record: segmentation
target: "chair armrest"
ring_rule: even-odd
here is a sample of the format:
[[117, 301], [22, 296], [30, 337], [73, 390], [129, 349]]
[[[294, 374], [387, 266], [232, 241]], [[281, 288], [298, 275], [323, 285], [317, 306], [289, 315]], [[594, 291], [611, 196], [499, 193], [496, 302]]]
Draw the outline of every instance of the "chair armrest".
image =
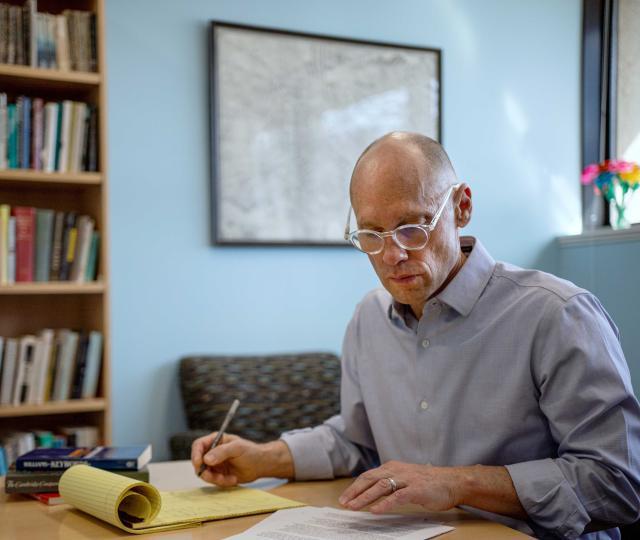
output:
[[169, 440], [171, 460], [187, 460], [191, 458], [191, 447], [193, 442], [198, 438], [210, 433], [210, 431], [202, 430], [190, 430], [188, 431], [182, 432], [172, 435]]

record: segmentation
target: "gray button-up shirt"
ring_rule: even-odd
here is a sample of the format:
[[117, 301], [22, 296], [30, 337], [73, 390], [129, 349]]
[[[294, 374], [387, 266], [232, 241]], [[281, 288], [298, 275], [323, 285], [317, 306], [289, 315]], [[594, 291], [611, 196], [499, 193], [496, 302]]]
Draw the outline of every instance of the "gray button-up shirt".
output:
[[[495, 262], [479, 242], [467, 237], [461, 240], [469, 258], [443, 292], [428, 301], [418, 322], [407, 307], [396, 303], [383, 288], [370, 292], [358, 306], [346, 332], [343, 347], [341, 413], [317, 427], [289, 432], [281, 436], [292, 452], [297, 479], [317, 479], [354, 474], [390, 459], [437, 466], [506, 465], [520, 500], [530, 518], [527, 523], [491, 516], [540, 537], [578, 538], [591, 520], [617, 524], [637, 519], [640, 506], [640, 408], [632, 389], [628, 368], [619, 343], [617, 328], [596, 298], [588, 292], [549, 274]], [[619, 538], [617, 528], [583, 536], [587, 538]]]

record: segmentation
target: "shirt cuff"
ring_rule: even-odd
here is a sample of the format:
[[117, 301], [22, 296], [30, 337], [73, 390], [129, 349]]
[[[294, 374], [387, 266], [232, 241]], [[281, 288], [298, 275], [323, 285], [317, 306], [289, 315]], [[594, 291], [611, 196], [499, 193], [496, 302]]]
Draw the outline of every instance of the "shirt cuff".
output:
[[331, 429], [322, 425], [315, 428], [307, 428], [289, 431], [282, 434], [281, 438], [288, 446], [293, 458], [294, 466], [295, 480], [300, 481], [308, 480], [329, 479], [333, 479], [333, 468], [324, 444], [323, 444], [325, 437], [321, 430]]
[[547, 531], [551, 531], [568, 539], [578, 538], [583, 532], [590, 519], [586, 510], [557, 465], [552, 459], [543, 459], [518, 463], [505, 466], [510, 475], [520, 501], [533, 524]]

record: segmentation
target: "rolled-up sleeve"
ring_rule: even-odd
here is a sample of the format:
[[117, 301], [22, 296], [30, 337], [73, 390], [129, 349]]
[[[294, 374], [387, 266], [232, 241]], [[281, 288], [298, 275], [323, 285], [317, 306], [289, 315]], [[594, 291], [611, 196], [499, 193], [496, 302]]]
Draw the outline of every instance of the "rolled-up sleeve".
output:
[[293, 457], [296, 480], [326, 479], [356, 474], [379, 463], [360, 390], [356, 365], [356, 355], [358, 335], [357, 308], [356, 313], [347, 328], [343, 342], [341, 384], [341, 413], [329, 419], [319, 426], [285, 432], [280, 437], [287, 444]]
[[555, 306], [548, 317], [543, 318], [538, 331], [538, 345], [534, 349], [531, 369], [539, 394], [540, 408], [548, 420], [551, 433], [558, 444], [557, 457], [512, 464], [507, 466], [519, 498], [535, 527], [545, 537], [578, 538], [590, 522], [613, 525], [633, 522], [638, 519], [640, 510], [640, 408], [632, 390], [628, 368], [619, 342], [617, 329], [596, 298], [588, 293], [581, 293]]

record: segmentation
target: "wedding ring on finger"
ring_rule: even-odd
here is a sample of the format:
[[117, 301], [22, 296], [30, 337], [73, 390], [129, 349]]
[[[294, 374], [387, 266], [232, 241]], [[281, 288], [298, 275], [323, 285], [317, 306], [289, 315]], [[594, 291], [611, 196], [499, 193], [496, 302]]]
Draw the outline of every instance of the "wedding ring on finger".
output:
[[394, 493], [398, 488], [398, 486], [396, 482], [393, 478], [389, 477], [387, 478], [386, 478], [391, 488], [391, 493]]

